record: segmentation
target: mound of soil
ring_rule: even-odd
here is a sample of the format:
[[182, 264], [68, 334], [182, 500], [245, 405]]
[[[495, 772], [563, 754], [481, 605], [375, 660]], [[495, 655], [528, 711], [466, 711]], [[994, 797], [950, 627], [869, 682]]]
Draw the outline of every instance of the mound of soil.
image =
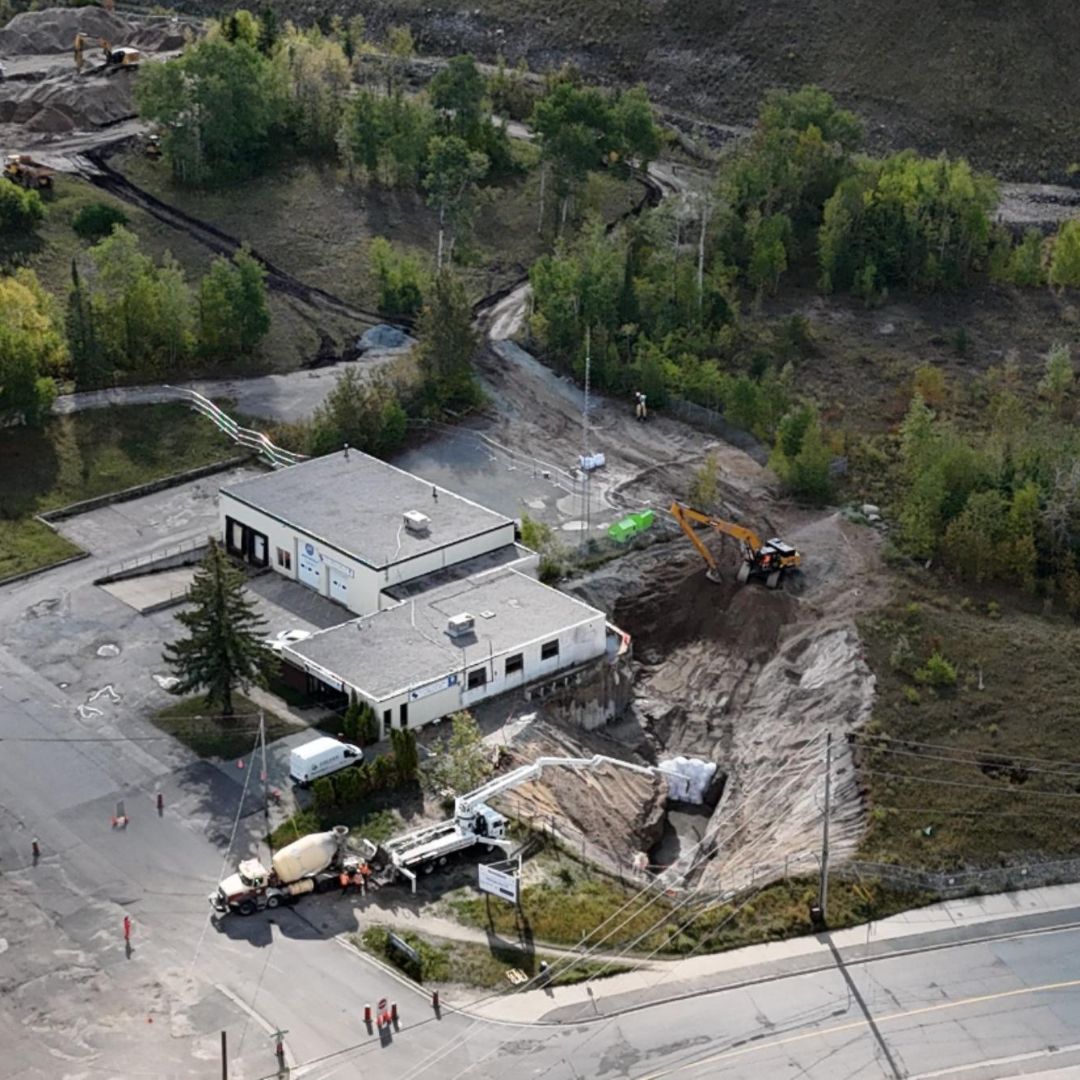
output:
[[702, 562], [695, 555], [692, 561], [681, 555], [644, 578], [641, 590], [621, 597], [615, 603], [613, 614], [615, 623], [632, 635], [636, 656], [648, 662], [692, 641], [713, 641], [752, 660], [773, 653], [782, 628], [794, 619], [796, 601], [782, 590], [769, 590], [755, 583], [739, 584], [735, 579], [738, 563], [735, 557], [720, 559], [729, 579], [715, 583], [707, 578]]
[[0, 32], [0, 55], [13, 56], [46, 55], [72, 53], [76, 34], [81, 33], [87, 38], [89, 63], [96, 63], [97, 45], [101, 38], [117, 46], [129, 46], [148, 51], [170, 51], [181, 47], [184, 40], [181, 25], [163, 20], [144, 24], [109, 13], [98, 7], [49, 9], [17, 15]]
[[106, 126], [134, 115], [133, 74], [125, 71], [112, 76], [86, 77], [79, 79], [67, 75], [38, 82], [16, 84], [0, 101], [0, 123], [14, 123], [34, 132], [57, 133]]
[[[550, 825], [571, 845], [576, 846], [586, 837], [587, 857], [624, 873], [629, 868], [636, 852], [652, 850], [663, 834], [666, 803], [666, 783], [658, 778], [611, 765], [592, 772], [558, 767], [546, 770], [541, 777], [505, 794], [500, 800], [515, 818], [532, 823], [537, 830]], [[542, 756], [589, 757], [597, 753], [624, 759], [628, 757], [625, 747], [615, 746], [599, 735], [563, 729], [538, 721], [529, 727], [527, 736], [512, 748], [513, 768], [533, 761]]]

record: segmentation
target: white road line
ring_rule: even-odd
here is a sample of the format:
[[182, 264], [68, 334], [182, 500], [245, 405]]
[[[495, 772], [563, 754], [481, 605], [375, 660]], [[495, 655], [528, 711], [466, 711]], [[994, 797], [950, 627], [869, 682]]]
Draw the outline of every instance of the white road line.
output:
[[[257, 1023], [268, 1035], [272, 1036], [276, 1034], [277, 1029], [266, 1020], [244, 1001], [227, 987], [219, 983], [214, 983], [215, 988], [227, 997]], [[290, 1069], [295, 1068], [296, 1062], [294, 1056], [286, 1044], [284, 1048], [286, 1063]]]

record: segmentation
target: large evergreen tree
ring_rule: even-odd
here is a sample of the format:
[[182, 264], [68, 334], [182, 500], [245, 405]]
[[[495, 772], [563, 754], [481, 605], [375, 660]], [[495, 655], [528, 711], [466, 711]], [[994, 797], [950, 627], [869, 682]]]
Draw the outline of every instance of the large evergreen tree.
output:
[[192, 606], [175, 617], [189, 632], [188, 638], [166, 644], [164, 657], [179, 681], [172, 691], [178, 695], [203, 690], [208, 707], [219, 710], [226, 718], [234, 715], [233, 695], [236, 690], [245, 691], [253, 684], [261, 684], [274, 660], [273, 654], [262, 642], [265, 623], [243, 591], [244, 579], [242, 572], [233, 566], [219, 543], [211, 539], [209, 552], [195, 574], [188, 596]]

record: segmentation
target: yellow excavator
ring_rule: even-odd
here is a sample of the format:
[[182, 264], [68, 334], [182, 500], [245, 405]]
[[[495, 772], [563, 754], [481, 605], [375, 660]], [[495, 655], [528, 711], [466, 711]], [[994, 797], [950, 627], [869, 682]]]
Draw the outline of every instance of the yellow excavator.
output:
[[707, 563], [707, 578], [720, 583], [722, 576], [716, 558], [698, 536], [693, 523], [707, 525], [719, 533], [733, 537], [741, 544], [743, 560], [736, 578], [741, 584], [753, 577], [761, 578], [771, 590], [779, 586], [785, 573], [799, 568], [802, 556], [794, 547], [778, 538], [773, 538], [763, 543], [757, 533], [746, 527], [719, 519], [674, 501], [669, 511]]

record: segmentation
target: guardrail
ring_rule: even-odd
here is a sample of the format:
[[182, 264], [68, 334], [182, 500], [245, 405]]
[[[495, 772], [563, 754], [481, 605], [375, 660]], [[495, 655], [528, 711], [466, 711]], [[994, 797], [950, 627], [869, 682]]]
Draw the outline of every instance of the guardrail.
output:
[[206, 536], [202, 536], [162, 549], [158, 549], [143, 555], [108, 566], [103, 574], [98, 577], [95, 583], [105, 582], [145, 566], [180, 556], [188, 552], [193, 552], [206, 547], [208, 543]]
[[306, 456], [285, 450], [279, 447], [264, 433], [242, 427], [226, 413], [206, 397], [191, 388], [169, 386], [168, 389], [174, 390], [187, 399], [193, 408], [212, 422], [225, 434], [239, 445], [254, 451], [262, 457], [274, 468], [287, 467], [306, 460]]

